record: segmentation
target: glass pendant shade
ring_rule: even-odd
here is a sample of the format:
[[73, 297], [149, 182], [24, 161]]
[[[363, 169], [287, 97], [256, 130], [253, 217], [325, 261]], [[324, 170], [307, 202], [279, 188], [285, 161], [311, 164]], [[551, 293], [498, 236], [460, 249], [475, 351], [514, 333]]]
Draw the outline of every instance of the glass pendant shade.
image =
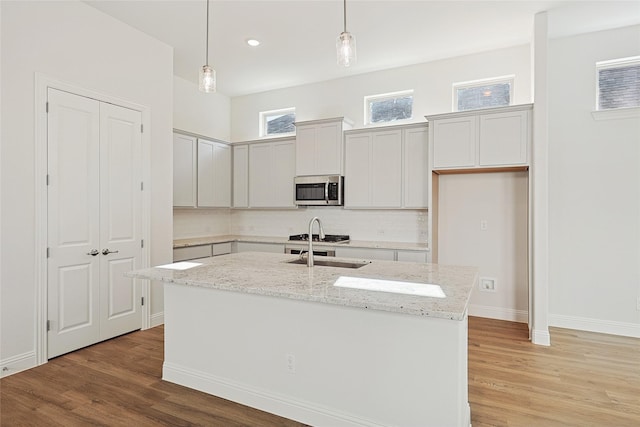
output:
[[208, 93], [216, 92], [216, 72], [213, 68], [208, 65], [204, 65], [200, 70], [199, 75], [199, 90], [203, 92]]
[[338, 65], [341, 65], [347, 67], [356, 63], [356, 41], [354, 36], [350, 33], [345, 31], [341, 33], [338, 37], [336, 42], [337, 60]]

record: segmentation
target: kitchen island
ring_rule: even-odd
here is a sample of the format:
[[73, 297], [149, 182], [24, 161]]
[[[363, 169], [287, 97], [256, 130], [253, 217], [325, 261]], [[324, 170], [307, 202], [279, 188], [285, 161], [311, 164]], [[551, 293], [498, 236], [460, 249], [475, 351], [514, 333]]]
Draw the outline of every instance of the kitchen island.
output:
[[[478, 278], [475, 268], [399, 262], [373, 261], [357, 269], [291, 264], [298, 256], [263, 253], [239, 253], [198, 260], [200, 265], [184, 270], [159, 267], [131, 272], [128, 276], [165, 282], [165, 355], [163, 379], [312, 425], [341, 426], [468, 426], [470, 421], [467, 386], [467, 309], [470, 293]], [[391, 285], [403, 292], [427, 292], [430, 296], [393, 293], [334, 286], [337, 282], [348, 286]]]

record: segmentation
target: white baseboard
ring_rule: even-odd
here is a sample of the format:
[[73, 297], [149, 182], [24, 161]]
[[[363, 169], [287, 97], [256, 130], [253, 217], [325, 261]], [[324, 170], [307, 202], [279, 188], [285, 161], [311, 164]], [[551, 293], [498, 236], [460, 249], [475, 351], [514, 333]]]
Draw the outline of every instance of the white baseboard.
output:
[[471, 316], [483, 317], [501, 320], [512, 321], [522, 323], [528, 323], [528, 312], [525, 310], [518, 310], [498, 307], [470, 304], [469, 307], [468, 314]]
[[260, 389], [206, 373], [181, 366], [165, 362], [163, 366], [163, 375], [162, 379], [171, 382], [201, 391], [274, 414], [311, 425], [324, 425], [336, 427], [361, 427], [365, 426], [376, 427], [382, 427], [382, 425], [369, 420], [342, 413], [326, 407], [274, 393], [268, 390]]
[[149, 327], [151, 328], [164, 324], [164, 312], [159, 312], [161, 313], [156, 313], [151, 315], [150, 319], [150, 323]]
[[14, 356], [0, 361], [0, 378], [8, 376], [26, 370], [30, 369], [37, 366], [37, 360], [35, 351], [29, 352]]
[[551, 339], [550, 334], [548, 328], [544, 330], [534, 329], [531, 332], [531, 341], [533, 344], [545, 346], [551, 346]]
[[549, 314], [549, 325], [557, 327], [578, 330], [601, 333], [630, 337], [636, 338], [640, 338], [640, 324], [634, 323], [619, 322], [588, 318], [570, 316], [553, 314]]

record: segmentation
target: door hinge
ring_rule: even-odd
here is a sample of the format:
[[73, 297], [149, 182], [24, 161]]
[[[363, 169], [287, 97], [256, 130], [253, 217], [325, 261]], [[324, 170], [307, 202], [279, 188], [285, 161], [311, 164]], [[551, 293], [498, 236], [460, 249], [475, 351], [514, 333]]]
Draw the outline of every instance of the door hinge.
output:
[[144, 297], [141, 297], [141, 306], [144, 306]]
[[49, 320], [47, 320], [46, 329], [47, 327], [47, 332], [51, 330], [51, 321]]
[[50, 247], [47, 247], [46, 250], [46, 257], [49, 258], [50, 256]]
[[140, 127], [140, 132], [143, 133], [144, 131], [143, 124], [141, 124]]
[[46, 113], [50, 112], [49, 111], [49, 102], [47, 101], [45, 105]]
[[141, 191], [144, 191], [144, 187], [143, 182], [141, 182], [141, 186], [140, 187]]
[[49, 186], [50, 184], [50, 176], [48, 173], [46, 176], [46, 185]]
[[141, 239], [141, 248], [144, 248], [144, 239]]

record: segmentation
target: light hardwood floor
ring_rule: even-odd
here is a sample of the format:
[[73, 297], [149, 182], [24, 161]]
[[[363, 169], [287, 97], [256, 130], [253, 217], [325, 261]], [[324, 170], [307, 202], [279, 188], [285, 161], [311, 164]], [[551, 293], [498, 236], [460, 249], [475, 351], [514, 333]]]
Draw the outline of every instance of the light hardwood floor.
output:
[[[523, 324], [471, 317], [469, 321], [469, 395], [473, 426], [640, 426], [640, 339], [551, 328], [552, 347], [533, 346], [527, 339], [527, 327]], [[0, 380], [0, 426], [76, 426], [97, 425], [120, 426], [185, 426], [194, 425], [217, 426], [297, 426], [301, 424], [160, 380], [163, 355], [163, 327], [133, 333], [59, 357], [42, 366]]]

